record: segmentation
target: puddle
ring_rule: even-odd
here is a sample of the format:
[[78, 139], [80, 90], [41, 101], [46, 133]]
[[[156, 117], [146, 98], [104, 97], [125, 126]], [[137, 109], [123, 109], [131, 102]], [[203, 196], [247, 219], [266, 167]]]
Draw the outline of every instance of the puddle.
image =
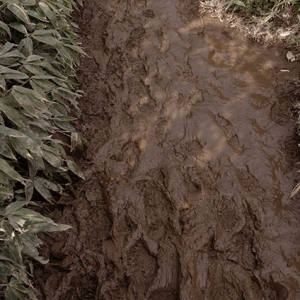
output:
[[47, 277], [41, 287], [45, 299], [182, 299], [186, 300], [237, 299], [300, 299], [299, 231], [299, 201], [289, 198], [296, 174], [286, 153], [285, 140], [293, 135], [293, 121], [289, 120], [289, 113], [274, 114], [273, 108], [281, 101], [276, 88], [292, 78], [293, 72], [282, 74], [281, 69], [288, 69], [292, 67], [275, 48], [266, 49], [245, 39], [227, 25], [207, 16], [199, 17], [197, 4], [192, 1], [166, 0], [96, 1], [88, 0], [80, 21], [84, 46], [92, 59], [84, 58], [80, 78], [87, 93], [81, 104], [84, 134], [88, 140], [90, 164], [84, 167], [87, 180], [77, 198], [64, 207], [58, 222], [71, 223], [74, 230], [53, 236], [50, 255], [56, 262], [45, 267]]

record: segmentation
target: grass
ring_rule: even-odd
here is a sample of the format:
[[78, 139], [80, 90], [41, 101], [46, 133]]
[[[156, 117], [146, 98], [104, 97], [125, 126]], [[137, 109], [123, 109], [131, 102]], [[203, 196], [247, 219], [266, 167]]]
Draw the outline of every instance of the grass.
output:
[[[69, 17], [77, 4], [72, 0], [1, 0], [0, 5], [0, 168], [0, 298], [16, 300], [21, 299], [36, 299], [36, 293], [31, 282], [32, 260], [47, 264], [47, 259], [40, 256], [38, 249], [42, 242], [37, 236], [38, 232], [68, 230], [70, 226], [55, 223], [38, 212], [42, 207], [52, 205], [63, 195], [75, 176], [84, 177], [70, 155], [77, 146], [81, 146], [80, 136], [72, 124], [75, 119], [70, 113], [78, 111], [77, 100], [82, 94], [77, 88], [75, 69], [79, 62], [78, 54], [85, 54], [76, 42], [77, 36], [72, 30], [76, 26]], [[65, 143], [66, 137], [71, 143]]]
[[278, 0], [199, 0], [200, 11], [209, 11], [219, 18], [228, 20], [233, 26], [238, 27], [249, 36], [259, 42], [266, 43], [273, 43], [276, 41], [282, 41], [286, 47], [298, 47], [300, 44], [300, 1], [296, 0], [289, 1], [285, 0], [280, 1]]

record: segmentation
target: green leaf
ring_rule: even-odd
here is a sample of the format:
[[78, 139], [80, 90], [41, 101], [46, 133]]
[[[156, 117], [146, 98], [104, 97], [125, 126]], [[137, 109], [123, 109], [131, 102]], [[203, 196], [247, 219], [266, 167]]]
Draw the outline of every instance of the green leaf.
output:
[[42, 182], [39, 178], [35, 178], [33, 182], [34, 184], [35, 189], [40, 193], [40, 195], [44, 197], [49, 203], [53, 203], [54, 199], [51, 193], [47, 187], [45, 187], [43, 181]]
[[239, 6], [244, 7], [246, 7], [245, 3], [241, 2], [243, 1], [235, 0], [234, 3]]
[[28, 180], [25, 185], [25, 195], [27, 204], [30, 200], [31, 200], [33, 195], [34, 187], [33, 181], [29, 180]]
[[26, 147], [22, 141], [22, 139], [11, 137], [9, 137], [10, 144], [11, 144], [15, 152], [16, 152], [22, 156], [23, 157], [30, 161], [33, 161], [33, 158]]
[[48, 22], [46, 18], [36, 11], [32, 10], [29, 10], [28, 8], [27, 13], [28, 15], [40, 21], [44, 22]]
[[79, 177], [83, 179], [84, 181], [85, 179], [85, 177], [83, 173], [79, 167], [77, 165], [72, 159], [73, 158], [69, 157], [68, 156], [67, 165], [71, 171]]
[[0, 170], [0, 184], [1, 184], [7, 187], [12, 187], [12, 185], [9, 181], [10, 178], [4, 173]]
[[24, 201], [15, 201], [8, 205], [5, 209], [5, 214], [6, 216], [12, 214], [17, 211], [25, 205], [26, 205], [26, 202]]
[[17, 160], [8, 144], [5, 142], [3, 136], [2, 138], [2, 142], [0, 144], [0, 154], [8, 158], [16, 161]]
[[0, 74], [0, 87], [2, 90], [6, 90], [6, 82], [4, 76]]
[[16, 47], [16, 44], [10, 43], [11, 42], [6, 42], [0, 49], [0, 55], [2, 55], [8, 52], [14, 47]]
[[33, 55], [29, 55], [26, 59], [26, 63], [29, 64], [37, 66], [38, 65], [39, 67], [41, 60], [42, 62], [43, 58], [42, 56], [31, 54]]
[[294, 188], [291, 193], [290, 198], [291, 198], [295, 195], [300, 191], [300, 183], [298, 183]]
[[28, 33], [26, 28], [23, 24], [17, 23], [10, 23], [9, 26], [10, 27], [22, 33], [26, 36], [28, 36]]
[[33, 43], [31, 38], [25, 38], [22, 40], [21, 41], [19, 45], [19, 49], [24, 49], [24, 54], [27, 58], [26, 59], [26, 63], [31, 55], [32, 55], [33, 51]]
[[41, 182], [47, 189], [54, 191], [60, 194], [64, 191], [63, 190], [62, 187], [58, 184], [56, 184], [44, 178], [40, 177], [36, 177], [35, 180], [37, 180]]
[[0, 22], [0, 29], [3, 29], [9, 36], [11, 39], [11, 33], [10, 29], [8, 25], [1, 21]]
[[62, 74], [48, 62], [46, 61], [41, 61], [43, 62], [38, 62], [38, 65], [46, 69], [51, 73], [56, 76], [63, 79], [67, 79], [67, 77]]
[[39, 118], [39, 116], [38, 111], [37, 111], [32, 103], [31, 99], [26, 95], [21, 93], [15, 88], [17, 86], [13, 86], [11, 90], [11, 94], [21, 107], [23, 107], [30, 115], [34, 117]]
[[[4, 186], [0, 186], [0, 197], [1, 201], [7, 199], [11, 197], [13, 197], [13, 193], [12, 189], [8, 189], [10, 188]], [[1, 202], [0, 204], [1, 206]], [[1, 270], [0, 272], [1, 274]]]
[[14, 229], [19, 230], [21, 228], [23, 228], [26, 222], [26, 220], [25, 220], [21, 217], [12, 215], [8, 215], [7, 218], [9, 222]]
[[23, 184], [25, 184], [25, 182], [23, 178], [7, 163], [4, 159], [0, 158], [0, 170], [8, 176], [13, 179], [22, 183]]
[[36, 260], [42, 264], [44, 264], [48, 263], [49, 259], [45, 259], [40, 256], [39, 257], [39, 252], [37, 248], [42, 242], [38, 239], [40, 241], [37, 243], [35, 238], [33, 234], [25, 233], [24, 232], [21, 237], [23, 244], [24, 247], [22, 252], [27, 255]]
[[39, 1], [39, 6], [45, 15], [50, 21], [54, 27], [55, 29], [57, 26], [57, 20], [56, 15], [45, 2], [41, 1], [40, 3]]
[[[20, 138], [29, 138], [26, 135], [19, 131], [11, 128], [5, 127], [7, 126], [0, 125], [0, 134], [2, 134], [8, 136]], [[0, 102], [1, 104], [1, 100]]]
[[72, 132], [76, 130], [75, 129], [73, 125], [68, 122], [62, 121], [60, 121], [56, 119], [54, 119], [54, 124], [58, 127], [66, 131]]
[[34, 0], [24, 0], [23, 3], [24, 6], [35, 6], [36, 5], [36, 1]]
[[[31, 82], [32, 82], [39, 86], [43, 89], [44, 89], [44, 92], [48, 92], [56, 88], [56, 85], [52, 82], [48, 80], [44, 80], [32, 79]], [[33, 75], [32, 77], [34, 77]]]
[[27, 76], [26, 74], [16, 70], [9, 68], [0, 65], [0, 74], [4, 74], [5, 78], [10, 76], [11, 75], [17, 75], [21, 78], [19, 79], [26, 79], [28, 78], [28, 74]]
[[57, 224], [48, 218], [42, 217], [44, 218], [40, 218], [40, 221], [36, 219], [34, 220], [29, 220], [26, 224], [26, 230], [29, 232], [35, 233], [44, 232], [49, 232], [64, 231], [69, 229], [72, 228], [71, 226], [62, 224]]
[[[21, 128], [25, 126], [24, 122], [22, 121], [20, 113], [15, 109], [10, 106], [0, 102], [0, 111], [2, 111], [10, 121], [11, 121], [16, 125]], [[5, 127], [1, 125], [0, 126], [0, 134], [1, 132], [1, 128]]]
[[9, 263], [4, 261], [3, 261], [1, 262], [0, 263], [0, 274], [2, 275], [6, 275], [6, 276], [11, 274], [12, 270], [12, 269]]
[[14, 29], [20, 32], [26, 36], [28, 36], [28, 33], [26, 27], [22, 24], [14, 22], [15, 23], [10, 23], [9, 26]]
[[50, 35], [46, 35], [42, 36], [43, 35], [37, 35], [33, 34], [32, 37], [36, 40], [40, 42], [51, 46], [56, 48], [60, 47], [61, 44], [58, 39], [57, 39]]
[[25, 10], [22, 6], [12, 3], [11, 3], [7, 5], [7, 9], [8, 9], [18, 18], [26, 24], [29, 24], [30, 22], [29, 18]]
[[70, 49], [83, 55], [87, 55], [86, 54], [81, 47], [73, 45], [68, 44], [64, 44], [65, 47], [70, 48]]
[[61, 166], [61, 160], [57, 157], [59, 156], [54, 155], [53, 153], [43, 150], [42, 151], [42, 155], [43, 159], [44, 159], [51, 165], [56, 168], [60, 168]]
[[14, 289], [8, 286], [5, 290], [5, 299], [8, 300], [19, 300], [19, 298], [15, 293]]

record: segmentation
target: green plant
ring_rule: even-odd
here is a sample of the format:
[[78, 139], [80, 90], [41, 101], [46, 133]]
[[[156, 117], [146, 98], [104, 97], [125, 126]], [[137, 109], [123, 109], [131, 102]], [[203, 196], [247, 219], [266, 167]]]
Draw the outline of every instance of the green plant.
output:
[[[56, 199], [65, 192], [65, 187], [72, 183], [71, 174], [84, 178], [83, 174], [69, 155], [82, 141], [71, 122], [76, 119], [69, 114], [77, 111], [77, 100], [82, 94], [81, 90], [76, 90], [75, 69], [79, 62], [78, 54], [85, 54], [76, 42], [77, 36], [72, 29], [76, 26], [69, 18], [76, 3], [71, 0], [1, 0], [0, 6], [0, 169], [0, 299], [3, 295], [8, 299], [35, 299], [34, 290], [30, 282], [29, 275], [30, 257], [45, 264], [45, 260], [39, 257], [37, 247], [42, 243], [35, 234], [41, 231], [67, 230], [69, 226], [56, 224], [32, 209], [46, 200], [47, 203], [54, 204]], [[71, 145], [64, 142], [59, 136], [69, 137]]]
[[296, 12], [300, 10], [300, 5], [298, 0], [266, 0], [268, 1], [262, 0], [225, 0], [224, 3], [225, 11], [230, 10], [233, 12], [238, 12], [246, 18], [250, 18], [253, 16], [260, 16], [264, 17], [264, 21], [267, 22], [276, 16], [280, 18], [282, 13], [284, 12], [286, 7], [288, 7]]

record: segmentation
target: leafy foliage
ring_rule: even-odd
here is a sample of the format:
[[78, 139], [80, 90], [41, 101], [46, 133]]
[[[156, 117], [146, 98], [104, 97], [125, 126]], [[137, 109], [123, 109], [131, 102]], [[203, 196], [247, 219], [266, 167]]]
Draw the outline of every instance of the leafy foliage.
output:
[[[83, 178], [83, 174], [69, 155], [72, 150], [82, 143], [79, 135], [71, 123], [75, 118], [70, 116], [71, 112], [78, 111], [77, 100], [83, 92], [76, 90], [75, 69], [79, 62], [78, 54], [85, 54], [76, 42], [77, 36], [73, 30], [75, 24], [71, 21], [70, 14], [77, 4], [72, 0], [0, 0], [0, 169], [0, 298], [13, 299], [36, 299], [29, 277], [28, 267], [32, 258], [42, 263], [47, 262], [38, 254], [38, 247], [42, 242], [35, 234], [42, 231], [50, 231], [67, 230], [69, 226], [57, 224], [30, 208], [44, 200], [53, 204], [56, 198], [64, 193], [65, 187], [72, 182], [70, 173]], [[64, 142], [62, 137], [68, 137], [72, 142], [72, 147]]]

